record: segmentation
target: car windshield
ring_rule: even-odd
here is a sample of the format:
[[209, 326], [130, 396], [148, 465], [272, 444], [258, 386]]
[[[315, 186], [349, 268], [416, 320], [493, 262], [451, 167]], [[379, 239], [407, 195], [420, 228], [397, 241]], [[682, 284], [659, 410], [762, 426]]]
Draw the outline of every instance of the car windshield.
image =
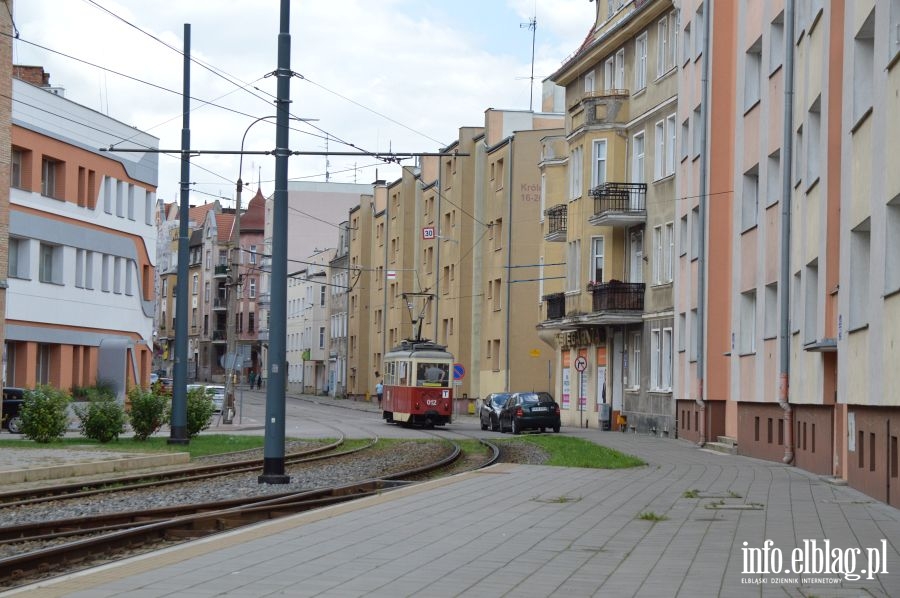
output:
[[540, 400], [537, 394], [533, 394], [529, 393], [530, 394], [524, 394], [520, 395], [521, 403], [526, 404], [536, 404], [540, 402]]
[[497, 394], [492, 397], [491, 401], [495, 407], [501, 407], [508, 399], [510, 395], [502, 394]]

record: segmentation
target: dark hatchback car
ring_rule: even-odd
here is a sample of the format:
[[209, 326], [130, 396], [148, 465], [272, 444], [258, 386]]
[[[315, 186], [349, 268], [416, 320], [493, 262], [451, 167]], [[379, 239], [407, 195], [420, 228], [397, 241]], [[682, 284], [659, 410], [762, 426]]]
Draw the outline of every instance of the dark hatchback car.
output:
[[22, 424], [20, 414], [22, 405], [24, 398], [24, 390], [20, 388], [3, 388], [2, 403], [2, 427], [9, 430], [12, 433], [21, 433], [21, 426]]
[[557, 434], [560, 430], [560, 411], [559, 406], [548, 393], [525, 392], [513, 393], [501, 409], [499, 419], [501, 432], [510, 431], [514, 434], [519, 434], [522, 430], [535, 429], [543, 431], [551, 427]]
[[484, 400], [480, 409], [480, 421], [482, 430], [489, 430], [496, 431], [500, 430], [499, 412], [511, 395], [510, 393], [490, 393]]

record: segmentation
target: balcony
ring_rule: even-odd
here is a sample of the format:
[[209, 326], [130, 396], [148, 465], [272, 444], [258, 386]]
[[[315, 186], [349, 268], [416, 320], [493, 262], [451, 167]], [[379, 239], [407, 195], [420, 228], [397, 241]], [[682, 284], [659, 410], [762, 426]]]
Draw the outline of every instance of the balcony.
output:
[[228, 307], [226, 299], [221, 297], [215, 297], [213, 304], [213, 311], [225, 311]]
[[547, 234], [545, 234], [545, 240], [551, 242], [566, 241], [567, 237], [567, 204], [560, 204], [547, 209], [545, 212], [547, 219]]
[[629, 122], [629, 105], [630, 91], [626, 89], [610, 89], [585, 93], [585, 95], [571, 103], [568, 110], [570, 120], [569, 125], [570, 132], [575, 132], [583, 128], [601, 125], [622, 124]]
[[256, 302], [258, 307], [266, 309], [270, 306], [271, 300], [270, 294], [267, 292], [265, 293], [260, 293], [257, 297]]
[[565, 293], [552, 293], [554, 294], [543, 295], [542, 300], [547, 303], [547, 320], [555, 320], [564, 318], [566, 314], [565, 305]]
[[225, 330], [214, 330], [212, 333], [212, 343], [223, 343], [227, 342], [227, 334]]
[[608, 182], [592, 189], [591, 194], [594, 198], [594, 213], [589, 219], [590, 224], [597, 226], [617, 226], [626, 227], [646, 223], [646, 199], [647, 185], [643, 183], [626, 183]]
[[214, 271], [214, 278], [223, 279], [227, 277], [229, 272], [229, 265], [219, 265], [215, 266]]
[[643, 312], [644, 306], [645, 283], [608, 282], [592, 285], [588, 289], [592, 296], [592, 312], [624, 311]]
[[261, 342], [269, 342], [269, 330], [260, 328], [257, 333], [257, 340]]

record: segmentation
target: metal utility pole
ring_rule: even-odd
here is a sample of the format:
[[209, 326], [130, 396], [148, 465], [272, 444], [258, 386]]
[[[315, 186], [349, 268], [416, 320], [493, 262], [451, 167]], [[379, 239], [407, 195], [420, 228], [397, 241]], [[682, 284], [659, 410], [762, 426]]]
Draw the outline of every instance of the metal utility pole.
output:
[[188, 444], [189, 440], [187, 432], [187, 404], [186, 391], [187, 373], [188, 297], [189, 293], [188, 282], [189, 241], [188, 224], [189, 218], [190, 140], [190, 24], [184, 24], [183, 124], [182, 133], [178, 255], [176, 290], [175, 355], [172, 408], [169, 444]]
[[266, 395], [266, 410], [263, 473], [258, 478], [259, 483], [280, 484], [288, 483], [291, 478], [285, 474], [285, 436], [286, 342], [287, 236], [288, 205], [287, 180], [288, 157], [292, 154], [289, 148], [289, 116], [291, 71], [290, 66], [290, 0], [280, 0], [280, 29], [278, 41], [276, 146], [274, 153], [276, 158], [273, 218], [270, 329], [270, 343]]
[[236, 325], [238, 301], [238, 293], [241, 283], [240, 269], [241, 257], [240, 231], [242, 182], [240, 174], [237, 183], [235, 216], [231, 239], [231, 269], [227, 278], [227, 327], [226, 360], [225, 403], [222, 410], [224, 423], [228, 424], [232, 423], [234, 412], [234, 372], [236, 368], [239, 373], [237, 350], [237, 334]]

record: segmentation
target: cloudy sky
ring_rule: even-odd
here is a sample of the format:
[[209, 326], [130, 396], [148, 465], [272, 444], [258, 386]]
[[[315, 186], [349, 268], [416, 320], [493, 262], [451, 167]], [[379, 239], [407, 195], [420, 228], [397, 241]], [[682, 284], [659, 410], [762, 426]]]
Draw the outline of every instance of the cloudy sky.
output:
[[[593, 23], [594, 4], [586, 0], [294, 0], [291, 4], [291, 69], [300, 75], [291, 84], [292, 115], [314, 121], [292, 124], [290, 147], [296, 151], [354, 151], [342, 141], [371, 152], [432, 152], [455, 140], [460, 126], [481, 126], [485, 108], [529, 109], [532, 42], [528, 21], [537, 16], [534, 106], [540, 108], [540, 82], [576, 50]], [[276, 68], [279, 0], [15, 0], [13, 17], [20, 38], [14, 42], [14, 63], [43, 66], [49, 73], [51, 85], [65, 88], [66, 97], [158, 137], [162, 149], [180, 148], [181, 128], [182, 50], [184, 23], [191, 24], [192, 79], [191, 146], [203, 150], [238, 150], [247, 127], [255, 118], [274, 114], [275, 77], [266, 77]], [[370, 157], [332, 157], [304, 156], [290, 159], [289, 178], [324, 182], [327, 168], [331, 181], [369, 183], [378, 178], [393, 180], [398, 170]], [[192, 205], [223, 197], [231, 201], [239, 168], [237, 156], [201, 156], [191, 161]], [[274, 157], [245, 156], [242, 178], [268, 195], [274, 191]], [[169, 201], [178, 199], [180, 167], [175, 157], [160, 156], [159, 196]], [[274, 148], [275, 126], [264, 121], [251, 127], [244, 149], [267, 150]]]

